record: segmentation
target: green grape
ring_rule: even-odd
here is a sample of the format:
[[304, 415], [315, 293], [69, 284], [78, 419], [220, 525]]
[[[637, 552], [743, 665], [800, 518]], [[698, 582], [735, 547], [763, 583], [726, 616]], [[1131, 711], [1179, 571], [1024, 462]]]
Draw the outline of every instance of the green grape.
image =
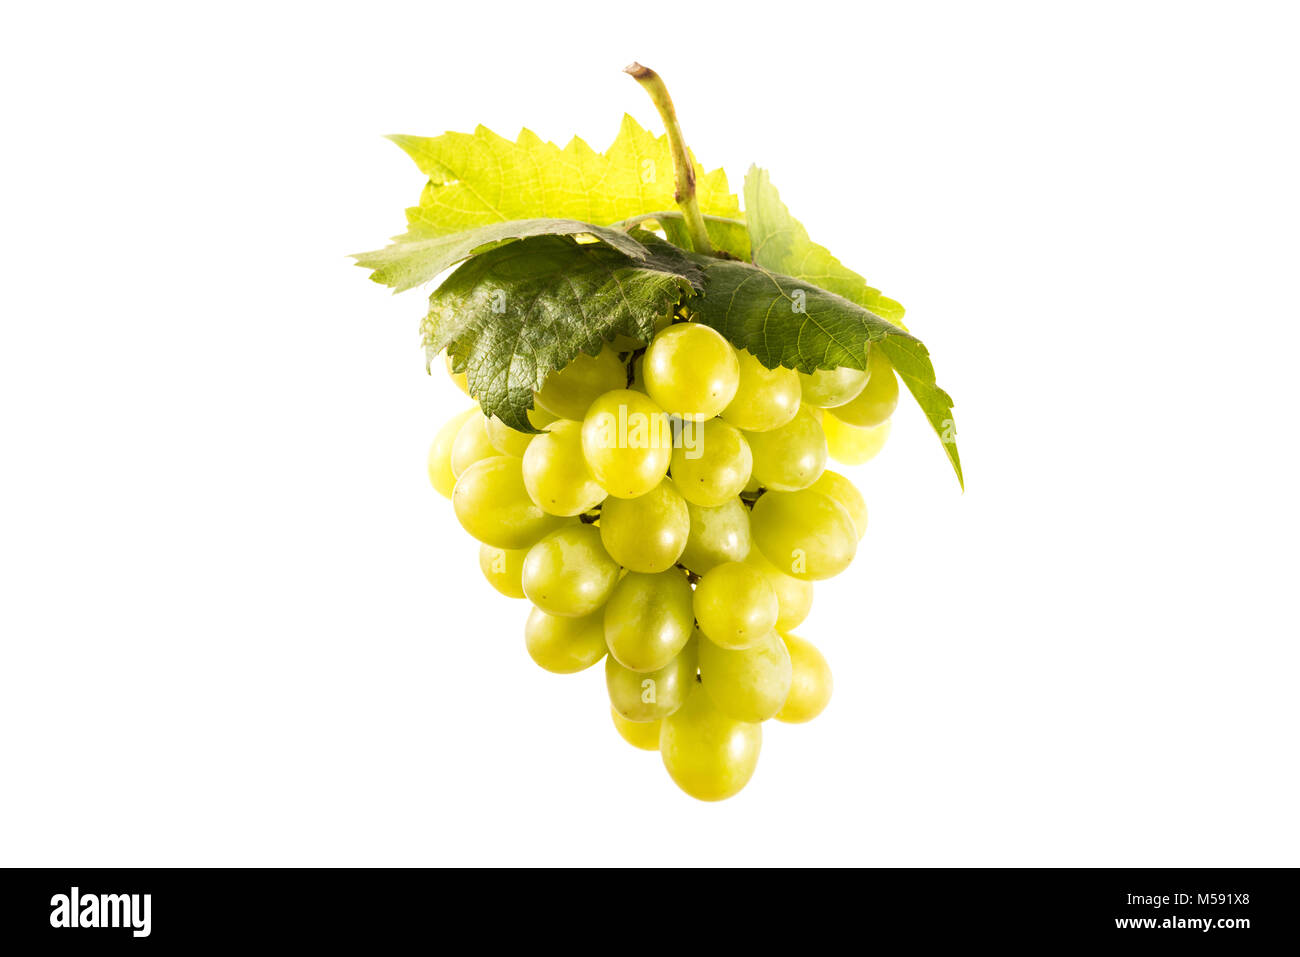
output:
[[468, 384], [466, 372], [455, 372], [452, 357], [448, 354], [444, 352], [445, 365], [449, 376], [457, 387], [466, 395], [470, 395], [470, 390]]
[[849, 402], [861, 392], [868, 382], [870, 372], [846, 367], [838, 367], [833, 369], [822, 369], [810, 374], [802, 373], [798, 374], [802, 389], [803, 400], [806, 404], [823, 408], [837, 407]]
[[677, 655], [690, 639], [693, 629], [692, 592], [686, 576], [677, 568], [656, 574], [627, 573], [616, 586], [605, 607], [604, 622], [606, 642], [612, 655], [626, 668], [639, 672], [652, 672], [664, 667]]
[[523, 563], [528, 550], [524, 549], [513, 550], [499, 548], [481, 543], [479, 554], [480, 567], [487, 581], [500, 593], [511, 598], [521, 599], [525, 597], [521, 578]]
[[644, 353], [634, 358], [631, 365], [632, 373], [631, 381], [628, 386], [629, 389], [642, 393], [648, 396], [648, 392], [645, 386], [643, 371], [644, 365]]
[[867, 368], [869, 378], [863, 390], [847, 404], [830, 409], [830, 413], [848, 424], [860, 427], [878, 426], [891, 417], [898, 404], [899, 388], [898, 381], [892, 366], [878, 348], [872, 348], [868, 354]]
[[753, 476], [762, 486], [779, 491], [793, 491], [810, 486], [820, 475], [825, 466], [827, 455], [826, 441], [817, 416], [807, 409], [801, 408], [793, 419], [782, 427], [765, 432], [745, 433], [753, 455]]
[[751, 550], [750, 513], [738, 496], [717, 507], [703, 507], [687, 502], [690, 521], [690, 532], [679, 562], [692, 572], [702, 575], [721, 563], [743, 561]]
[[525, 629], [526, 646], [529, 654], [539, 666], [552, 673], [569, 674], [584, 670], [599, 662], [606, 652], [603, 631], [602, 617], [599, 613], [577, 618], [553, 616], [534, 606], [529, 615]]
[[[489, 441], [498, 453], [522, 457], [527, 447], [535, 436], [512, 429], [493, 416], [486, 420], [486, 429]], [[535, 428], [541, 428], [555, 421], [555, 417], [544, 411], [536, 409], [529, 409], [526, 416]]]
[[651, 573], [666, 571], [676, 563], [684, 548], [689, 534], [690, 522], [687, 505], [672, 481], [665, 480], [643, 495], [633, 499], [607, 498], [602, 507], [599, 522], [600, 536], [606, 550], [618, 563], [634, 572]]
[[627, 720], [611, 707], [610, 711], [614, 726], [623, 739], [630, 744], [642, 750], [651, 751], [657, 751], [659, 746], [659, 739], [661, 731], [661, 721], [657, 720], [650, 722], [635, 722]]
[[577, 524], [558, 529], [545, 536], [529, 550], [523, 564], [521, 578], [524, 593], [537, 607], [554, 616], [577, 617], [589, 615], [604, 605], [619, 580], [620, 567], [605, 551], [601, 543], [599, 531], [591, 525]]
[[526, 489], [534, 502], [549, 514], [565, 516], [579, 515], [593, 508], [605, 499], [606, 493], [588, 467], [582, 451], [582, 427], [580, 423], [561, 419], [551, 424], [548, 431], [533, 438], [522, 457], [522, 473]]
[[860, 465], [870, 460], [882, 449], [890, 433], [892, 419], [887, 419], [878, 425], [864, 428], [850, 425], [829, 414], [822, 422], [830, 457], [841, 463], [849, 465]]
[[825, 659], [813, 644], [795, 635], [790, 634], [782, 636], [792, 664], [792, 680], [789, 693], [782, 707], [775, 715], [776, 720], [788, 723], [801, 723], [809, 721], [816, 717], [825, 709], [832, 695], [833, 683], [831, 671]]
[[747, 441], [740, 431], [721, 419], [712, 419], [701, 422], [683, 422], [680, 444], [673, 449], [670, 470], [682, 496], [697, 505], [715, 507], [737, 496], [751, 478], [752, 457]]
[[645, 353], [642, 372], [649, 395], [665, 411], [683, 418], [698, 421], [714, 417], [730, 404], [739, 386], [739, 363], [734, 349], [721, 335], [710, 327], [694, 323], [676, 323], [658, 333]]
[[439, 430], [429, 449], [427, 464], [428, 475], [433, 488], [446, 498], [451, 498], [456, 480], [456, 476], [451, 467], [451, 456], [455, 440], [460, 430], [471, 417], [479, 412], [476, 406], [460, 413], [444, 424]]
[[702, 801], [718, 801], [734, 796], [750, 781], [756, 767], [762, 743], [762, 725], [735, 720], [718, 709], [701, 687], [697, 686], [680, 709], [662, 722], [659, 748], [665, 767], [676, 784], [689, 795]]
[[591, 405], [582, 425], [582, 451], [588, 466], [598, 482], [610, 495], [620, 498], [636, 498], [651, 490], [664, 478], [671, 459], [673, 440], [671, 424], [666, 414], [647, 395], [627, 389], [615, 389], [600, 396]]
[[767, 577], [778, 597], [779, 612], [775, 627], [782, 633], [787, 632], [803, 622], [809, 613], [813, 602], [814, 586], [812, 582], [798, 579], [784, 573], [770, 562], [758, 548], [753, 548], [745, 562], [761, 570]]
[[853, 522], [859, 541], [865, 534], [868, 522], [867, 505], [861, 493], [851, 481], [841, 474], [828, 469], [822, 475], [810, 488], [830, 497], [840, 504], [849, 514]]
[[501, 548], [522, 549], [531, 546], [548, 533], [566, 523], [564, 519], [546, 514], [529, 497], [523, 482], [521, 460], [510, 456], [493, 456], [474, 463], [461, 474], [452, 493], [453, 508], [458, 519], [469, 534], [481, 542]]
[[852, 518], [842, 505], [821, 492], [806, 489], [795, 492], [768, 492], [758, 499], [751, 514], [754, 542], [768, 560], [782, 572], [803, 580], [820, 580], [836, 575], [849, 565], [856, 552], [858, 537]]
[[606, 660], [605, 668], [607, 689], [612, 706], [621, 717], [634, 722], [651, 722], [670, 715], [680, 707], [695, 685], [698, 668], [698, 637], [693, 637], [667, 665], [650, 672], [637, 672], [624, 667], [611, 654]]
[[489, 440], [486, 428], [486, 420], [482, 414], [469, 417], [458, 433], [452, 448], [450, 464], [454, 474], [459, 477], [468, 467], [476, 462], [499, 454]]
[[782, 426], [791, 420], [798, 411], [801, 403], [800, 376], [795, 370], [779, 366], [768, 370], [751, 352], [741, 350], [737, 352], [739, 363], [739, 385], [733, 400], [721, 413], [722, 418], [739, 429], [762, 432]]
[[[612, 341], [611, 345], [617, 352], [624, 353], [635, 351], [646, 346], [649, 342], [639, 335], [633, 336], [617, 333]], [[672, 314], [656, 318], [651, 336], [674, 322]]]
[[772, 630], [749, 648], [733, 650], [722, 648], [707, 639], [700, 642], [699, 653], [700, 679], [705, 691], [720, 710], [741, 721], [757, 723], [773, 717], [782, 707], [791, 688], [792, 668], [790, 655], [779, 634]]
[[486, 429], [489, 442], [498, 454], [505, 454], [521, 458], [534, 437], [533, 435], [519, 432], [502, 423], [494, 417], [487, 418]]
[[609, 345], [605, 345], [595, 357], [581, 352], [565, 369], [549, 373], [541, 389], [535, 394], [536, 402], [546, 411], [560, 418], [581, 421], [594, 400], [607, 391], [626, 388], [627, 372], [622, 359]]
[[775, 627], [780, 611], [778, 597], [772, 584], [762, 571], [750, 564], [729, 562], [717, 566], [701, 577], [695, 588], [693, 605], [695, 617], [701, 631], [714, 644], [725, 649], [743, 649], [756, 644]]

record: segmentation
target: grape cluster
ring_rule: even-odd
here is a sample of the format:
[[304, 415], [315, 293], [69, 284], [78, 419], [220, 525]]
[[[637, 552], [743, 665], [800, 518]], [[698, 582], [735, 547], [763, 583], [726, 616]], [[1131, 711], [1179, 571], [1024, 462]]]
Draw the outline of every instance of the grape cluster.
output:
[[[620, 735], [637, 748], [659, 751], [671, 778], [689, 795], [719, 801], [739, 792], [754, 774], [764, 721], [808, 722], [826, 707], [833, 687], [829, 667], [815, 646], [792, 632], [810, 612], [814, 582], [847, 568], [867, 527], [864, 497], [846, 477], [826, 468], [828, 456], [847, 464], [865, 463], [884, 445], [898, 397], [898, 381], [886, 358], [871, 350], [865, 372], [843, 367], [806, 374], [784, 367], [769, 369], [711, 328], [682, 318], [659, 329], [649, 345], [618, 339], [593, 356], [584, 354], [546, 379], [529, 414], [538, 435], [515, 432], [475, 406], [446, 423], [434, 440], [427, 463], [433, 487], [451, 500], [459, 522], [480, 544], [480, 565], [486, 578], [501, 594], [533, 603], [525, 627], [526, 650], [541, 668], [558, 673], [580, 672], [603, 660], [613, 722]], [[467, 382], [448, 362], [448, 370], [468, 395]]]

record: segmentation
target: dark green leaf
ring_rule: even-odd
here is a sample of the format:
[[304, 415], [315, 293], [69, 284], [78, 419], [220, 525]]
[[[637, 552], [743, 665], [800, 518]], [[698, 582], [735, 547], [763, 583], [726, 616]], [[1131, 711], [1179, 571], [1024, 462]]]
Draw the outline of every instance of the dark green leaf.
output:
[[748, 263], [724, 260], [702, 261], [705, 277], [705, 295], [690, 302], [694, 317], [716, 329], [737, 346], [749, 350], [768, 368], [780, 365], [806, 372], [841, 366], [865, 369], [867, 343], [893, 336], [916, 341], [908, 333], [845, 298], [818, 287], [807, 281], [776, 273]]
[[649, 341], [656, 320], [669, 314], [682, 299], [693, 294], [701, 283], [701, 272], [692, 262], [649, 234], [639, 231], [635, 237], [647, 248], [645, 257], [636, 261], [602, 243], [579, 243], [564, 236], [544, 236], [522, 239], [473, 258], [453, 272], [430, 297], [430, 309], [421, 329], [429, 361], [446, 348], [457, 368], [466, 371], [470, 390], [485, 411], [517, 431], [536, 432], [525, 416], [546, 376], [570, 363], [581, 351], [593, 355], [618, 334]]

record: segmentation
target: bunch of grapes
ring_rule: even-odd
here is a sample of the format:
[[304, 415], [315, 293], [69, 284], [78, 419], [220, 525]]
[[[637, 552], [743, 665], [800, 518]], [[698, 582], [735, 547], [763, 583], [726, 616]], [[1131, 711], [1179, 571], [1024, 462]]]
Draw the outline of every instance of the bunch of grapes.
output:
[[[526, 650], [542, 669], [567, 675], [603, 662], [613, 723], [627, 743], [659, 752], [672, 780], [695, 799], [721, 800], [740, 792], [755, 771], [765, 720], [805, 723], [825, 709], [832, 691], [831, 669], [815, 646], [792, 632], [810, 612], [814, 581], [832, 577], [849, 566], [867, 526], [864, 497], [846, 477], [826, 468], [828, 458], [859, 465], [878, 453], [888, 434], [900, 387], [886, 358], [872, 349], [864, 371], [841, 367], [807, 374], [783, 367], [770, 369], [710, 328], [678, 314], [646, 345], [622, 338], [548, 376], [530, 413], [536, 436], [510, 429], [475, 406], [448, 422], [436, 436], [428, 460], [430, 479], [480, 546], [480, 566], [487, 579], [501, 594], [533, 603], [525, 627]], [[448, 362], [448, 370], [468, 395], [466, 379]]]

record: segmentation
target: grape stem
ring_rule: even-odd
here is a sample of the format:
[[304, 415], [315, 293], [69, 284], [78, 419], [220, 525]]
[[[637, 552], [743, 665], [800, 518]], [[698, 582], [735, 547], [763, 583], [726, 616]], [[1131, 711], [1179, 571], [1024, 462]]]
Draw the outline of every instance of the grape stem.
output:
[[675, 200], [681, 208], [694, 251], [698, 253], [711, 255], [715, 254], [697, 198], [694, 165], [685, 143], [672, 100], [662, 79], [655, 71], [635, 62], [625, 68], [625, 72], [632, 76], [646, 90], [665, 125], [673, 160], [675, 176]]

